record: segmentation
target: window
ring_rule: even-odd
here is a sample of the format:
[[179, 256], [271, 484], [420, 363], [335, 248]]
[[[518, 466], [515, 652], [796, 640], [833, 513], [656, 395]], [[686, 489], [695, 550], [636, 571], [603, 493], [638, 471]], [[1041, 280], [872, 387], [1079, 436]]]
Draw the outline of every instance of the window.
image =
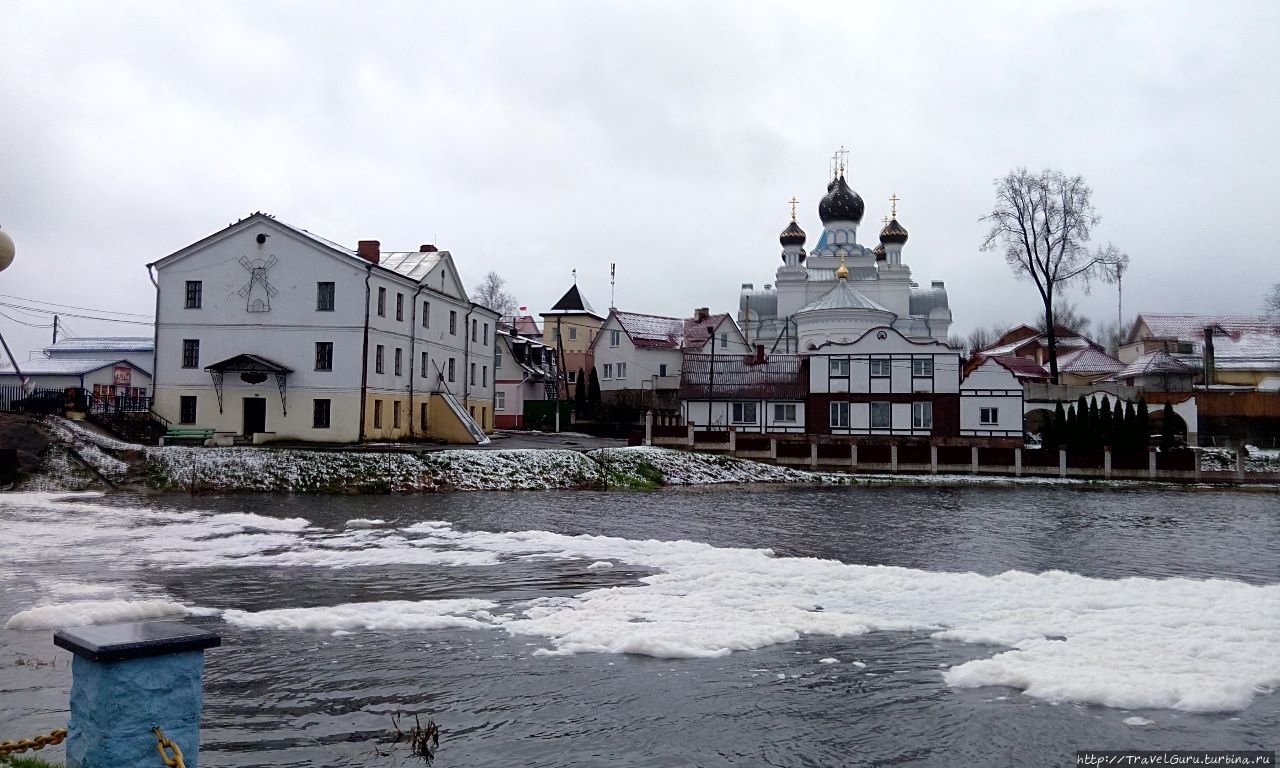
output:
[[429, 301], [424, 301], [422, 307], [422, 318], [421, 323], [423, 328], [430, 328], [430, 305]]
[[429, 364], [428, 353], [424, 351], [421, 354], [421, 368], [420, 375], [424, 378], [429, 377]]
[[603, 369], [603, 374], [602, 378], [607, 379], [612, 379], [613, 365], [611, 364], [604, 364]]
[[397, 347], [394, 351], [394, 376], [401, 376], [403, 371], [402, 364], [402, 349]]
[[377, 297], [377, 315], [381, 317], [385, 317], [386, 311], [386, 287], [379, 287]]
[[183, 349], [182, 368], [199, 368], [199, 359], [200, 341], [197, 339], [183, 339]]
[[179, 422], [182, 424], [195, 424], [197, 419], [197, 396], [180, 396], [180, 413]]
[[472, 362], [469, 366], [469, 382], [473, 387], [476, 383], [476, 363]]
[[572, 384], [576, 384], [577, 380], [577, 371], [566, 371], [566, 377], [567, 383]]
[[313, 399], [313, 428], [318, 429], [326, 429], [331, 427], [331, 403], [330, 399]]
[[774, 404], [774, 420], [777, 422], [796, 422], [797, 409], [795, 404]]
[[848, 428], [850, 425], [850, 404], [847, 402], [830, 402], [830, 426], [834, 428]]
[[751, 402], [736, 402], [732, 404], [732, 419], [733, 423], [755, 423], [757, 420], [757, 403]]
[[471, 321], [471, 341], [474, 342], [478, 341], [478, 321], [474, 317]]
[[997, 424], [999, 420], [998, 413], [998, 408], [994, 407], [982, 407], [980, 410], [980, 423], [984, 425], [993, 425]]
[[889, 377], [891, 372], [891, 361], [888, 359], [870, 359], [870, 375], [873, 377]]
[[626, 379], [626, 370], [627, 364], [624, 362], [618, 362], [617, 365], [617, 379]]
[[315, 370], [320, 371], [331, 371], [333, 367], [333, 342], [315, 342]]
[[482, 344], [486, 347], [489, 343], [489, 324], [485, 322], [482, 328]]
[[396, 315], [395, 317], [396, 321], [402, 322], [404, 318], [404, 294], [398, 292], [396, 295]]
[[451, 383], [455, 381], [455, 358], [449, 358], [447, 369], [447, 380]]
[[317, 311], [334, 311], [335, 307], [335, 282], [317, 282]]
[[569, 340], [577, 340], [577, 328], [574, 326], [570, 326], [569, 331]]
[[610, 330], [610, 347], [617, 347], [620, 345], [621, 331], [619, 330]]
[[912, 373], [913, 377], [932, 377], [934, 374], [933, 358], [916, 358], [912, 360]]
[[482, 366], [481, 373], [482, 371], [481, 382], [481, 387], [488, 387], [487, 379], [487, 375], [488, 365]]
[[199, 309], [202, 305], [202, 281], [186, 281], [186, 287], [185, 308], [190, 309]]
[[505, 393], [500, 391], [495, 393], [495, 411], [500, 412], [505, 410]]
[[384, 345], [377, 345], [375, 353], [375, 373], [381, 374], [384, 373]]
[[457, 335], [457, 312], [451, 310], [449, 314], [449, 333], [452, 335]]
[[846, 358], [831, 358], [829, 362], [830, 377], [848, 377], [850, 374], [850, 361]]
[[502, 350], [501, 346], [495, 346], [495, 377], [497, 369], [501, 368], [503, 359]]
[[720, 345], [727, 348], [728, 340], [727, 332], [721, 333], [720, 338]]
[[373, 421], [373, 427], [376, 429], [382, 429], [383, 400], [374, 400]]
[[393, 429], [399, 429], [401, 425], [401, 401], [397, 400], [393, 402], [392, 410]]
[[932, 402], [916, 402], [912, 404], [912, 429], [932, 429]]
[[870, 427], [873, 429], [890, 429], [892, 424], [891, 411], [891, 404], [888, 402], [872, 402], [870, 405]]
[[424, 432], [427, 430], [428, 420], [429, 404], [424, 402], [420, 406], [420, 424], [421, 428]]
[[663, 363], [659, 365], [659, 376], [663, 377], [667, 376], [667, 364]]

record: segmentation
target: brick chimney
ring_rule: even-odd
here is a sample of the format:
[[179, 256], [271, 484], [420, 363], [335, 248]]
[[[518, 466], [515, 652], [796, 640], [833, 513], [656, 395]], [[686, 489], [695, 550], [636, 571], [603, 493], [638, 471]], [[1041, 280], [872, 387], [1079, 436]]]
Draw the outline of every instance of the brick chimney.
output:
[[704, 307], [695, 309], [693, 318], [695, 322], [701, 322], [706, 320], [710, 316], [709, 309], [710, 308]]
[[376, 240], [358, 240], [357, 255], [375, 265], [380, 263], [380, 241]]
[[1214, 384], [1215, 351], [1213, 341], [1213, 326], [1204, 328], [1203, 360], [1204, 374], [1204, 383], [1206, 386]]
[[420, 246], [419, 252], [427, 253], [431, 253], [438, 252], [438, 248], [432, 244], [424, 244]]
[[763, 344], [756, 344], [755, 347], [754, 364], [763, 364], [765, 361], [765, 349]]

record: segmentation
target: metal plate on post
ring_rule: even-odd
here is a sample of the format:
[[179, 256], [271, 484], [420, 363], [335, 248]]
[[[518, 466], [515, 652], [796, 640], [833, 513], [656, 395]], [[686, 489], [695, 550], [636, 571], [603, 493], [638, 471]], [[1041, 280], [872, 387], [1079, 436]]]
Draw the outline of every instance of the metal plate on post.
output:
[[219, 646], [222, 641], [218, 634], [193, 626], [173, 621], [151, 621], [71, 628], [57, 631], [54, 636], [54, 644], [84, 658], [97, 662], [106, 662], [196, 651]]

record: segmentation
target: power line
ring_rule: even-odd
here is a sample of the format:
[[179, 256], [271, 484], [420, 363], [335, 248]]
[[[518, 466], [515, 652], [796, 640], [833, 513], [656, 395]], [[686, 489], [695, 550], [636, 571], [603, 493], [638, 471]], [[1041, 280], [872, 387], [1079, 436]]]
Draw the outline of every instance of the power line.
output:
[[149, 318], [153, 315], [147, 314], [122, 312], [118, 311], [83, 307], [72, 305], [68, 305], [36, 299], [6, 294], [0, 294], [0, 297], [22, 301], [35, 304], [40, 304], [55, 307], [74, 309], [102, 314], [111, 314], [135, 317]]
[[25, 326], [35, 328], [51, 328], [53, 324], [38, 324], [24, 321], [13, 317], [1, 311], [0, 315], [13, 322]]
[[150, 320], [132, 320], [117, 318], [95, 316], [35, 307], [29, 307], [0, 301], [0, 306], [22, 311], [79, 318], [104, 322], [110, 322], [151, 326], [155, 324]]

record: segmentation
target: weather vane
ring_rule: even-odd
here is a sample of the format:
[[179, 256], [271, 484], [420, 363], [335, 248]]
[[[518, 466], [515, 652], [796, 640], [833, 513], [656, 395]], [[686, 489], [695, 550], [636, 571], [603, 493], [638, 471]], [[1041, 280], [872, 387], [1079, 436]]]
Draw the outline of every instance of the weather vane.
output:
[[571, 270], [574, 285], [576, 285], [576, 267]]

